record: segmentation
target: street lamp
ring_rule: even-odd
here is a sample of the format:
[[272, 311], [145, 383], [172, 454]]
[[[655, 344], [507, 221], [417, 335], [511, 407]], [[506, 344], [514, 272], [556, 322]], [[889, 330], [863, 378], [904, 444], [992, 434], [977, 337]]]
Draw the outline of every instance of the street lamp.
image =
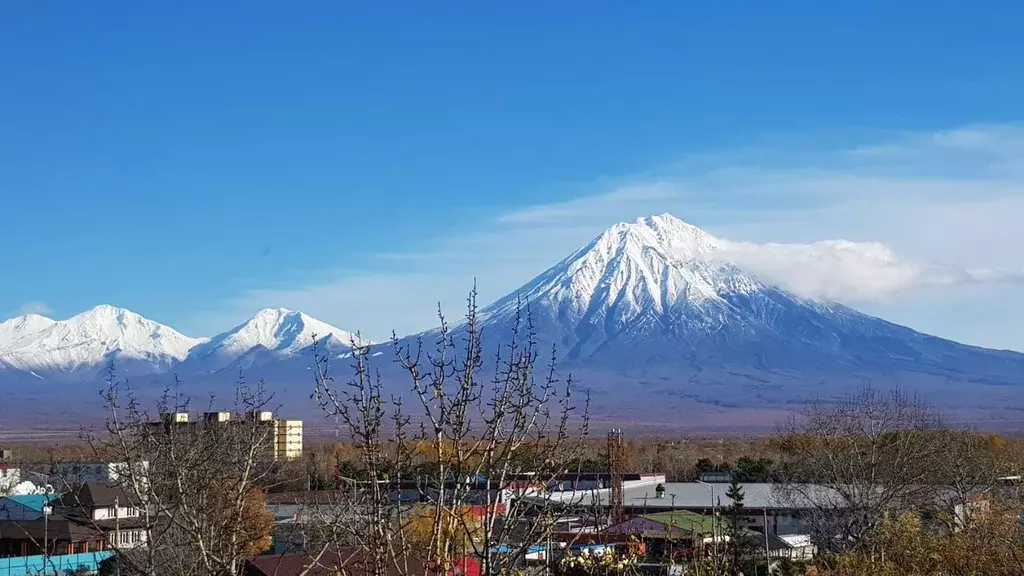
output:
[[697, 479], [697, 483], [701, 485], [710, 492], [711, 500], [712, 522], [713, 557], [714, 571], [717, 576], [718, 573], [718, 544], [717, 531], [718, 533], [717, 519], [716, 504], [714, 492], [714, 485]]

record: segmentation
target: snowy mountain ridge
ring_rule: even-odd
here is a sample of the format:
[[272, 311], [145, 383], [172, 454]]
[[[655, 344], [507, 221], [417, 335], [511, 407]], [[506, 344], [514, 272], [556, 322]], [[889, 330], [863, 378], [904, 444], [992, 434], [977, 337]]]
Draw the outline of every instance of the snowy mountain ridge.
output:
[[214, 338], [192, 338], [128, 310], [108, 305], [100, 305], [60, 322], [34, 313], [0, 322], [0, 368], [15, 369], [38, 375], [49, 373], [70, 373], [82, 369], [97, 369], [111, 360], [134, 365], [134, 373], [163, 372], [188, 360], [216, 361], [220, 368], [255, 352], [269, 352], [280, 357], [295, 355], [312, 345], [314, 333], [326, 347], [348, 347], [352, 341], [365, 345], [369, 342], [302, 313], [283, 309], [262, 309], [252, 319]]
[[185, 336], [169, 327], [147, 319], [130, 311], [108, 305], [100, 305], [61, 322], [36, 315], [28, 315], [12, 319], [0, 324], [0, 362], [11, 367], [37, 373], [45, 371], [68, 372], [78, 368], [100, 365], [113, 358], [138, 362], [162, 369], [184, 359], [191, 348], [204, 340]]
[[[372, 343], [355, 334], [335, 327], [300, 312], [281, 308], [261, 310], [248, 321], [197, 346], [189, 354], [188, 361], [194, 363], [212, 363], [207, 369], [219, 370], [244, 358], [259, 354], [284, 357], [297, 355], [314, 345], [314, 338], [320, 347], [349, 349], [352, 344], [367, 345]], [[252, 364], [248, 360], [245, 365]]]

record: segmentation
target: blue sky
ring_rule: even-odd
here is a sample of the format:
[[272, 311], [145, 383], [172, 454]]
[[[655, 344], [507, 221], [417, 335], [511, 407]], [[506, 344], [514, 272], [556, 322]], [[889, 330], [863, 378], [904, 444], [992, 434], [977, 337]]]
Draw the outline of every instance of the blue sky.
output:
[[[294, 306], [346, 329], [359, 329], [373, 337], [428, 327], [437, 299], [459, 311], [462, 293], [475, 276], [486, 298], [513, 289], [615, 221], [666, 210], [736, 241], [810, 242], [830, 238], [883, 242], [910, 260], [976, 268], [1024, 270], [1014, 210], [1024, 215], [1022, 108], [1024, 89], [1021, 3], [883, 2], [783, 2], [516, 3], [503, 8], [483, 3], [262, 3], [6, 3], [0, 9], [0, 187], [2, 197], [0, 317], [34, 309], [62, 319], [101, 302], [124, 306], [193, 335], [208, 335], [242, 321], [262, 306]], [[1020, 283], [977, 283], [901, 291], [854, 305], [919, 328], [976, 344], [1024, 349]]]

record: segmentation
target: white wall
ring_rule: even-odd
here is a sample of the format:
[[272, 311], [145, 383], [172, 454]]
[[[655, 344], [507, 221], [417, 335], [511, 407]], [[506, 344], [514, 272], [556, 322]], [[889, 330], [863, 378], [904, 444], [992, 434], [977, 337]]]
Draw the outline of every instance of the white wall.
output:
[[139, 529], [134, 529], [130, 530], [112, 531], [107, 534], [107, 542], [109, 546], [121, 549], [129, 549], [143, 546], [147, 540], [147, 534], [145, 530]]
[[96, 521], [120, 519], [133, 519], [139, 517], [139, 513], [135, 508], [129, 507], [119, 507], [115, 511], [113, 507], [107, 508], [97, 508], [93, 510], [92, 519]]

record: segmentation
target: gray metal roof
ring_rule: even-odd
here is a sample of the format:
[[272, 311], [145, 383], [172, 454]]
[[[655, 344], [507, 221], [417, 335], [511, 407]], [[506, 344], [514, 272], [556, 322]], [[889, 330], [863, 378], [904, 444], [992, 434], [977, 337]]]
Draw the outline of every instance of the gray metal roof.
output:
[[[656, 498], [655, 486], [641, 486], [631, 489], [626, 489], [624, 493], [624, 505], [630, 507], [674, 508], [693, 509], [709, 509], [715, 506], [729, 506], [732, 502], [726, 495], [730, 484], [711, 483], [707, 484], [693, 483], [669, 482], [662, 485], [665, 489], [662, 498]], [[795, 488], [780, 484], [760, 483], [740, 483], [744, 496], [743, 504], [745, 508], [760, 509], [810, 508], [815, 506], [836, 505], [841, 498], [838, 493], [824, 486], [806, 485]]]
[[[680, 482], [667, 482], [662, 484], [665, 493], [658, 499], [655, 484], [627, 487], [624, 491], [623, 503], [626, 508], [709, 510], [716, 506], [729, 506], [732, 502], [726, 495], [730, 484], [720, 483], [707, 484]], [[744, 493], [744, 506], [749, 509], [806, 509], [816, 507], [838, 507], [842, 505], [843, 499], [834, 489], [818, 485], [787, 486], [780, 484], [758, 483], [740, 483]], [[569, 505], [584, 506], [609, 506], [611, 492], [607, 489], [554, 492], [548, 493], [547, 498]]]

